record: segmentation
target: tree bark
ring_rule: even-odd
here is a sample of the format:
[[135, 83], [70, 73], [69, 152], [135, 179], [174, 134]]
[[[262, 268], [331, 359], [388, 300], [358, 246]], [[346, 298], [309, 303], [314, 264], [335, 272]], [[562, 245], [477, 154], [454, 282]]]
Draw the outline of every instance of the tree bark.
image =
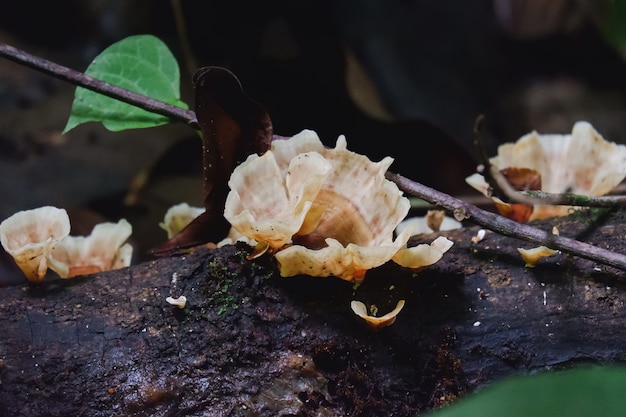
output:
[[[487, 384], [511, 375], [567, 367], [582, 363], [612, 363], [626, 360], [624, 272], [560, 253], [542, 260], [533, 268], [526, 267], [516, 248], [531, 246], [519, 240], [490, 233], [479, 243], [470, 242], [478, 230], [477, 226], [442, 233], [455, 243], [439, 262], [414, 274], [392, 263], [368, 272], [362, 285], [355, 289], [352, 284], [335, 278], [279, 277], [270, 255], [248, 261], [249, 246], [228, 246], [214, 250], [199, 248], [185, 255], [154, 260], [129, 268], [67, 280], [46, 279], [42, 284], [0, 288], [2, 331], [0, 346], [0, 414], [10, 416], [113, 416], [413, 416], [447, 404]], [[626, 222], [622, 213], [595, 210], [535, 224], [547, 230], [556, 225], [561, 233], [626, 254]], [[350, 310], [351, 299], [377, 305], [380, 315], [390, 311], [401, 298], [407, 300], [394, 325], [375, 332]], [[185, 295], [188, 301], [183, 310], [167, 303], [166, 297]], [[434, 235], [417, 236], [411, 244], [432, 242]]]

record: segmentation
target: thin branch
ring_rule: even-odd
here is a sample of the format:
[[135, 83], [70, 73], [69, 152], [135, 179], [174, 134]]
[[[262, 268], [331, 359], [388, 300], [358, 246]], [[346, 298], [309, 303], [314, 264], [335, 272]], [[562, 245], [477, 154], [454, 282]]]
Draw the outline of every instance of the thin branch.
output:
[[397, 184], [399, 188], [405, 192], [424, 200], [434, 205], [439, 206], [454, 214], [455, 218], [467, 219], [471, 222], [503, 235], [520, 239], [594, 261], [621, 269], [626, 271], [626, 256], [599, 248], [595, 246], [569, 238], [563, 237], [523, 224], [514, 221], [494, 213], [486, 211], [448, 195], [394, 173], [387, 172], [386, 177]]
[[194, 128], [198, 128], [195, 112], [154, 99], [97, 79], [82, 73], [41, 58], [34, 56], [7, 44], [0, 43], [0, 56], [15, 62], [42, 72], [62, 80], [146, 110], [187, 124]]
[[538, 190], [528, 190], [517, 193], [537, 200], [541, 202], [540, 204], [553, 205], [565, 205], [587, 207], [609, 207], [607, 208], [626, 205], [626, 196], [620, 195], [598, 196], [578, 195], [580, 194], [564, 193], [560, 194], [550, 193]]

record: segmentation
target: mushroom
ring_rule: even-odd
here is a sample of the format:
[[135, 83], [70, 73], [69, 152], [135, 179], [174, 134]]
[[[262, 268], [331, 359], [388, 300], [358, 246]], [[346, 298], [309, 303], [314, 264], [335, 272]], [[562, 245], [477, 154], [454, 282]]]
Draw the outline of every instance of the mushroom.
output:
[[406, 227], [413, 227], [412, 233], [413, 235], [422, 234], [427, 234], [440, 231], [452, 230], [462, 228], [462, 223], [450, 217], [446, 216], [444, 211], [440, 210], [429, 210], [425, 216], [408, 218], [402, 221], [396, 228], [396, 233], [401, 233]]
[[440, 260], [445, 252], [447, 252], [453, 245], [452, 241], [442, 236], [440, 236], [433, 241], [430, 245], [422, 244], [412, 247], [399, 250], [393, 257], [392, 260], [398, 264], [414, 271], [419, 271], [425, 267], [433, 264]]
[[396, 321], [396, 317], [405, 305], [405, 300], [399, 300], [395, 308], [390, 312], [380, 317], [368, 314], [367, 308], [365, 304], [359, 301], [353, 300], [351, 303], [351, 307], [354, 313], [366, 321], [366, 324], [375, 330], [379, 330], [383, 328], [391, 325]]
[[552, 256], [559, 253], [559, 251], [551, 249], [545, 246], [539, 246], [534, 248], [529, 249], [517, 248], [517, 249], [525, 263], [525, 267], [534, 267], [542, 258]]
[[184, 309], [186, 305], [187, 299], [185, 296], [181, 295], [180, 297], [174, 298], [170, 296], [166, 297], [166, 302], [171, 305], [178, 307], [180, 309]]
[[[499, 146], [497, 155], [489, 160], [492, 168], [516, 176], [526, 184], [519, 189], [538, 189], [550, 193], [569, 193], [593, 196], [601, 196], [607, 194], [626, 177], [626, 146], [606, 141], [588, 122], [580, 121], [573, 126], [571, 135], [545, 134], [541, 135], [534, 131], [522, 137], [515, 143], [507, 143]], [[509, 204], [490, 194], [490, 188], [482, 175], [476, 173], [466, 178], [467, 183], [491, 199], [501, 214], [521, 222], [567, 215], [572, 211], [572, 206], [541, 205], [527, 206], [521, 204]]]
[[268, 151], [260, 157], [254, 153], [235, 169], [229, 181], [230, 191], [226, 199], [224, 215], [234, 228], [241, 234], [257, 241], [266, 241], [273, 250], [281, 249], [301, 228], [309, 229], [319, 221], [321, 210], [310, 210], [332, 166], [319, 153], [311, 152], [302, 153], [287, 161], [285, 166], [281, 166], [277, 152]]
[[[347, 142], [343, 135], [339, 136], [334, 148], [326, 148], [314, 131], [305, 130], [291, 138], [273, 142], [271, 149], [261, 156], [252, 155], [235, 169], [229, 181], [231, 189], [226, 202], [224, 216], [238, 232], [258, 242], [267, 242], [279, 265], [280, 274], [285, 277], [303, 274], [314, 276], [332, 276], [358, 283], [364, 278], [365, 272], [390, 260], [401, 250], [405, 248], [411, 232], [408, 228], [394, 240], [393, 231], [409, 211], [410, 203], [394, 183], [386, 179], [384, 174], [394, 160], [389, 157], [374, 163], [366, 157], [347, 150]], [[405, 253], [408, 258], [414, 253], [414, 263], [420, 263], [421, 254], [412, 251]]]
[[193, 220], [205, 211], [205, 208], [191, 206], [187, 203], [180, 203], [169, 208], [165, 214], [163, 222], [159, 223], [160, 227], [167, 232], [168, 239], [179, 233], [183, 229]]
[[0, 241], [5, 251], [11, 255], [28, 280], [34, 282], [39, 282], [43, 280], [49, 267], [53, 268], [59, 265], [49, 256], [57, 243], [68, 235], [70, 231], [70, 224], [68, 215], [65, 210], [50, 206], [45, 206], [39, 208], [17, 212], [0, 223]]
[[97, 224], [89, 236], [68, 236], [59, 242], [53, 249], [51, 255], [57, 263], [56, 268], [50, 267], [62, 278], [67, 278], [126, 267], [131, 263], [133, 248], [129, 243], [124, 243], [132, 233], [132, 227], [124, 218], [115, 223], [109, 222]]

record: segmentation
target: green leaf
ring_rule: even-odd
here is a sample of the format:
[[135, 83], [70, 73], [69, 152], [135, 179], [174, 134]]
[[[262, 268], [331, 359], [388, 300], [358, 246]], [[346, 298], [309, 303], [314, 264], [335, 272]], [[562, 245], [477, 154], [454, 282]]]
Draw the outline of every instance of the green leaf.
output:
[[622, 366], [595, 366], [576, 368], [565, 371], [550, 371], [540, 374], [513, 378], [497, 382], [477, 393], [471, 394], [444, 408], [428, 414], [424, 417], [473, 417], [496, 416], [519, 417], [552, 417], [556, 416], [579, 417], [599, 416], [608, 417], [626, 416], [626, 369]]
[[[98, 79], [167, 103], [187, 109], [188, 105], [180, 100], [180, 74], [177, 61], [164, 43], [153, 35], [134, 35], [126, 38], [108, 47], [94, 59], [87, 69], [86, 74]], [[170, 118], [144, 110], [134, 106], [80, 87], [77, 87], [69, 119], [63, 131], [64, 134], [79, 125], [88, 122], [101, 122], [109, 131], [119, 131], [128, 129], [152, 127], [170, 123]]]

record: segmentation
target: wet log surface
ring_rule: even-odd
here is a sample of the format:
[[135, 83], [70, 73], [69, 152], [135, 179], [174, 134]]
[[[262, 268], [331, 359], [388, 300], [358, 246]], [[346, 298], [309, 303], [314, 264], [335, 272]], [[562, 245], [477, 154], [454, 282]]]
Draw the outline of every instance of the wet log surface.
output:
[[[0, 340], [0, 414], [10, 416], [113, 416], [412, 416], [439, 407], [509, 375], [566, 367], [581, 363], [609, 363], [626, 361], [625, 272], [563, 254], [544, 259], [535, 268], [525, 268], [516, 248], [532, 246], [518, 240], [490, 233], [477, 245], [470, 241], [477, 227], [442, 233], [456, 243], [440, 262], [414, 275], [390, 264], [369, 272], [363, 284], [354, 291], [351, 284], [335, 278], [279, 277], [269, 256], [249, 262], [247, 246], [229, 246], [215, 250], [200, 248], [183, 256], [154, 260], [126, 269], [68, 280], [51, 280], [40, 285], [13, 286], [0, 289], [2, 336]], [[558, 225], [561, 235], [574, 236], [617, 252], [626, 252], [624, 215], [618, 212], [603, 216], [584, 214], [537, 224], [544, 229]], [[349, 309], [353, 299], [377, 305], [382, 314], [392, 309], [400, 298], [407, 301], [395, 324], [376, 333]], [[188, 304], [183, 310], [165, 302], [168, 296], [186, 295]], [[419, 237], [418, 242], [432, 242], [433, 235]]]

